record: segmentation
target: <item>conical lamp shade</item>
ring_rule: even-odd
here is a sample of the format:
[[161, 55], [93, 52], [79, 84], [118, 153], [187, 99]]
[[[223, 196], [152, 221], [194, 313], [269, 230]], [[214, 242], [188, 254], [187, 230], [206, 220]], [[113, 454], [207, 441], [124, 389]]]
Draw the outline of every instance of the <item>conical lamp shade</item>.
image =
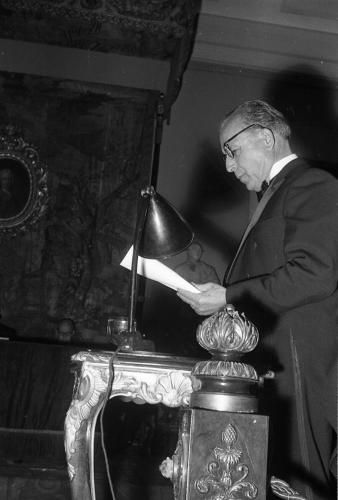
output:
[[157, 193], [153, 191], [148, 201], [148, 209], [139, 250], [139, 255], [146, 258], [162, 258], [174, 255], [182, 251], [188, 247], [193, 240], [194, 234], [185, 220], [172, 205]]

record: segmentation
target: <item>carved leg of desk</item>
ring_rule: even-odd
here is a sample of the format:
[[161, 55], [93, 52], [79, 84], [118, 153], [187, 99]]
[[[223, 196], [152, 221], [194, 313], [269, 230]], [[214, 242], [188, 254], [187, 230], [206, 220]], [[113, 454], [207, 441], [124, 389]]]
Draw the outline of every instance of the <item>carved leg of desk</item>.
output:
[[[96, 421], [109, 390], [109, 398], [120, 396], [127, 400], [137, 403], [163, 404], [169, 407], [177, 407], [188, 404], [192, 388], [192, 384], [189, 370], [185, 368], [170, 367], [170, 361], [155, 363], [153, 358], [145, 360], [137, 358], [124, 360], [115, 358], [114, 364], [112, 356], [105, 353], [82, 352], [72, 358], [78, 365], [74, 395], [65, 420], [65, 445], [72, 496], [72, 500], [95, 500], [94, 473], [94, 438]], [[110, 388], [110, 373], [114, 375], [112, 387]]]
[[94, 437], [96, 420], [104, 401], [105, 394], [107, 389], [107, 372], [103, 370], [100, 377], [89, 369], [78, 378], [75, 387], [77, 386], [69, 409], [66, 416], [65, 423], [65, 447], [71, 488], [72, 500], [95, 500], [95, 493], [93, 485], [90, 480], [94, 481]]

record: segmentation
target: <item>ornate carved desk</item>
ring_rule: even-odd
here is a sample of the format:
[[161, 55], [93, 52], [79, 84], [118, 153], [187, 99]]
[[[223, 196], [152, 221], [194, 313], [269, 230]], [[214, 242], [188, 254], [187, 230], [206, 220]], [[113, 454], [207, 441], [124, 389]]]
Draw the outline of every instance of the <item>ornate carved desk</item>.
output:
[[[266, 500], [268, 423], [268, 417], [257, 413], [259, 388], [263, 381], [251, 366], [234, 360], [241, 353], [250, 352], [258, 343], [258, 333], [254, 326], [234, 310], [228, 309], [206, 319], [197, 330], [197, 342], [211, 353], [211, 359], [203, 361], [138, 351], [125, 353], [83, 351], [72, 356], [76, 375], [73, 398], [65, 420], [65, 445], [73, 500], [95, 500], [94, 473], [94, 436], [96, 420], [107, 399], [118, 396], [137, 402], [156, 404], [161, 403], [169, 407], [184, 407], [177, 444], [173, 457], [165, 459], [160, 466], [161, 474], [172, 480], [175, 500], [233, 500], [245, 498], [260, 500]], [[282, 498], [294, 498], [305, 500], [286, 483], [276, 478], [271, 478], [271, 486], [273, 493]]]
[[[95, 500], [94, 477], [94, 435], [97, 418], [105, 400], [109, 380], [110, 364], [113, 352], [84, 351], [72, 356], [76, 377], [73, 398], [66, 416], [65, 425], [65, 444], [72, 496], [73, 500]], [[121, 396], [135, 401], [153, 404], [161, 403], [169, 407], [187, 406], [192, 392], [191, 370], [195, 363], [193, 359], [162, 355], [140, 351], [131, 353], [119, 353], [114, 360], [113, 365], [114, 376], [110, 394], [110, 398]]]

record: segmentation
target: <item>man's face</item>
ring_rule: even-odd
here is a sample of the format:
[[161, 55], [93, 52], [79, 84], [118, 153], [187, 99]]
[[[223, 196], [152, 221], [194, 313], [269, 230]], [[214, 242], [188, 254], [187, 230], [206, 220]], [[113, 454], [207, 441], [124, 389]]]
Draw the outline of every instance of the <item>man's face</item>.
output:
[[10, 171], [6, 169], [5, 169], [1, 171], [0, 172], [0, 183], [2, 188], [4, 189], [8, 189], [10, 186], [12, 182], [12, 175]]
[[202, 252], [202, 250], [200, 246], [196, 244], [191, 244], [187, 251], [188, 252], [188, 256], [190, 260], [197, 261], [200, 259]]
[[[228, 172], [232, 172], [241, 182], [245, 184], [248, 190], [260, 191], [263, 180], [267, 180], [269, 172], [273, 163], [265, 142], [264, 129], [259, 127], [251, 127], [238, 134], [241, 131], [247, 127], [239, 116], [234, 116], [224, 125], [220, 132], [220, 142], [222, 153], [225, 154], [224, 143], [227, 143], [233, 154], [233, 159], [226, 155], [226, 168]], [[237, 134], [235, 138], [229, 141], [229, 139]]]

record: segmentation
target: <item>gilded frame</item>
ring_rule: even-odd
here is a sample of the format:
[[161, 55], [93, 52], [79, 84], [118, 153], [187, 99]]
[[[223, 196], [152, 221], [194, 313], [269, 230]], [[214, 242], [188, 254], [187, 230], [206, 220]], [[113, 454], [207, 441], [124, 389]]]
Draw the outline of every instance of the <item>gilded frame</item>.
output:
[[48, 197], [47, 186], [47, 174], [46, 165], [40, 161], [39, 154], [36, 148], [32, 145], [28, 143], [20, 136], [15, 131], [14, 127], [8, 126], [0, 132], [0, 234], [9, 234], [14, 235], [19, 231], [26, 230], [40, 218], [47, 208]]

